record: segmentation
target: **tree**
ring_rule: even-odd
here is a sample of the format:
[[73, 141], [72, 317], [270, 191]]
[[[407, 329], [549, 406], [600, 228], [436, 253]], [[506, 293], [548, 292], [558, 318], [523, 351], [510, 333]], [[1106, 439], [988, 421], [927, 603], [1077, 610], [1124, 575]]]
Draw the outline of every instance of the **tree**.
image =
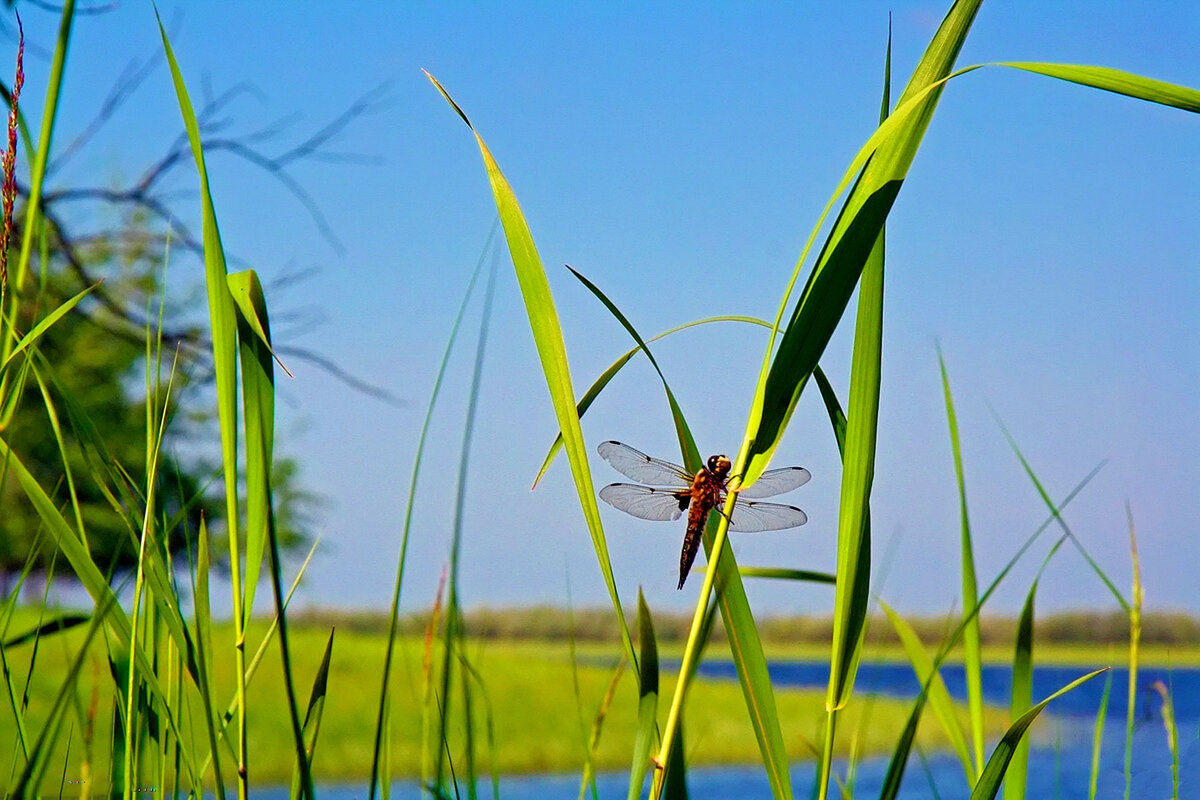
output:
[[[28, 331], [48, 311], [88, 286], [92, 294], [47, 331], [25, 367], [6, 376], [7, 390], [0, 387], [0, 434], [48, 493], [83, 530], [94, 560], [112, 575], [135, 563], [148, 483], [147, 455], [165, 402], [168, 420], [154, 479], [156, 520], [169, 531], [170, 550], [186, 547], [203, 517], [216, 530], [223, 508], [214, 496], [220, 481], [193, 435], [211, 425], [208, 348], [201, 327], [188, 322], [181, 306], [162, 296], [164, 259], [170, 242], [172, 262], [203, 256], [201, 246], [163, 191], [166, 175], [189, 165], [188, 142], [182, 135], [127, 186], [53, 186], [42, 195], [38, 247], [25, 285], [10, 286], [5, 311], [19, 331]], [[295, 195], [333, 246], [337, 245], [315, 202], [287, 170], [295, 161], [326, 155], [322, 149], [355, 119], [377, 105], [372, 92], [307, 137], [271, 156], [262, 149], [286, 132], [279, 124], [239, 134], [230, 133], [229, 108], [249, 87], [237, 86], [204, 102], [197, 112], [207, 152], [229, 154], [273, 175]], [[16, 482], [0, 463], [0, 573], [12, 574], [28, 563], [45, 569], [54, 555], [51, 547], [34, 552], [41, 520]], [[302, 545], [319, 498], [299, 485], [297, 463], [278, 459], [274, 471], [281, 541], [285, 547]], [[47, 174], [53, 177], [120, 108], [161, 60], [155, 57], [132, 63], [100, 105], [95, 118], [50, 161]], [[276, 343], [280, 354], [311, 361], [360, 390], [391, 400], [385, 393], [341, 371], [318, 354]], [[24, 212], [18, 206], [12, 242], [19, 243]], [[28, 203], [28, 187], [18, 184], [19, 198]], [[162, 346], [148, 357], [147, 341]], [[174, 366], [169, 398], [165, 386]]]

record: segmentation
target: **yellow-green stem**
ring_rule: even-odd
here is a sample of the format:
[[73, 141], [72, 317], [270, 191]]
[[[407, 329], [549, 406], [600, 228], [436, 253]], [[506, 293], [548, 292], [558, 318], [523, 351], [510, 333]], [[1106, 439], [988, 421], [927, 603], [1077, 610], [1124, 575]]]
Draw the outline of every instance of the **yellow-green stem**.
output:
[[[711, 550], [711, 559], [704, 573], [704, 577], [679, 670], [679, 675], [663, 732], [660, 750], [655, 760], [656, 764], [651, 793], [651, 798], [659, 798], [663, 789], [666, 766], [673, 746], [692, 667], [698, 657], [700, 648], [700, 632], [717, 572], [717, 563], [726, 541], [730, 515], [736, 502], [736, 492], [730, 492], [726, 499]], [[739, 459], [739, 468], [744, 460], [743, 454]]]

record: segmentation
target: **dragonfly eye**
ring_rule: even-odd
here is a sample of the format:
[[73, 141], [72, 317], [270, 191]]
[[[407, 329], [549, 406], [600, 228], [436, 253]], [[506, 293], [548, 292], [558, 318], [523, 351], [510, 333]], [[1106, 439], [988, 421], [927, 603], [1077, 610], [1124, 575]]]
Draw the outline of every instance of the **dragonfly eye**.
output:
[[723, 477], [728, 474], [732, 465], [730, 459], [724, 455], [714, 455], [709, 458], [707, 464], [708, 470], [715, 475], [719, 477]]

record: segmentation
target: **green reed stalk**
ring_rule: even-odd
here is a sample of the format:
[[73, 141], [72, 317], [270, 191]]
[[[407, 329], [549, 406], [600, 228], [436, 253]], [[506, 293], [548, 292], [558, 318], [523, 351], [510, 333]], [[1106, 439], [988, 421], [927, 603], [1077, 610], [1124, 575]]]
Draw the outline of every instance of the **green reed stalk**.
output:
[[1140, 562], [1131, 510], [1126, 506], [1130, 543], [1132, 582], [1131, 602], [1128, 609], [1130, 632], [1127, 696], [1126, 735], [1123, 767], [1125, 781], [1124, 800], [1129, 800], [1132, 781], [1132, 761], [1133, 735], [1135, 724], [1135, 712], [1138, 688], [1137, 682], [1141, 636], [1141, 622], [1144, 593], [1140, 570]]

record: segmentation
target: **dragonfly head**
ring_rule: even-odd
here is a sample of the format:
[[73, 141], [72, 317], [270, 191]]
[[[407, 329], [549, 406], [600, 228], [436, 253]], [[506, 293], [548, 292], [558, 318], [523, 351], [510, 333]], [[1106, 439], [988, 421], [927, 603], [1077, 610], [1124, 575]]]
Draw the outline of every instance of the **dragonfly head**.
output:
[[709, 458], [707, 462], [707, 470], [719, 479], [724, 479], [728, 474], [732, 465], [730, 460], [727, 456], [723, 455], [714, 455]]

